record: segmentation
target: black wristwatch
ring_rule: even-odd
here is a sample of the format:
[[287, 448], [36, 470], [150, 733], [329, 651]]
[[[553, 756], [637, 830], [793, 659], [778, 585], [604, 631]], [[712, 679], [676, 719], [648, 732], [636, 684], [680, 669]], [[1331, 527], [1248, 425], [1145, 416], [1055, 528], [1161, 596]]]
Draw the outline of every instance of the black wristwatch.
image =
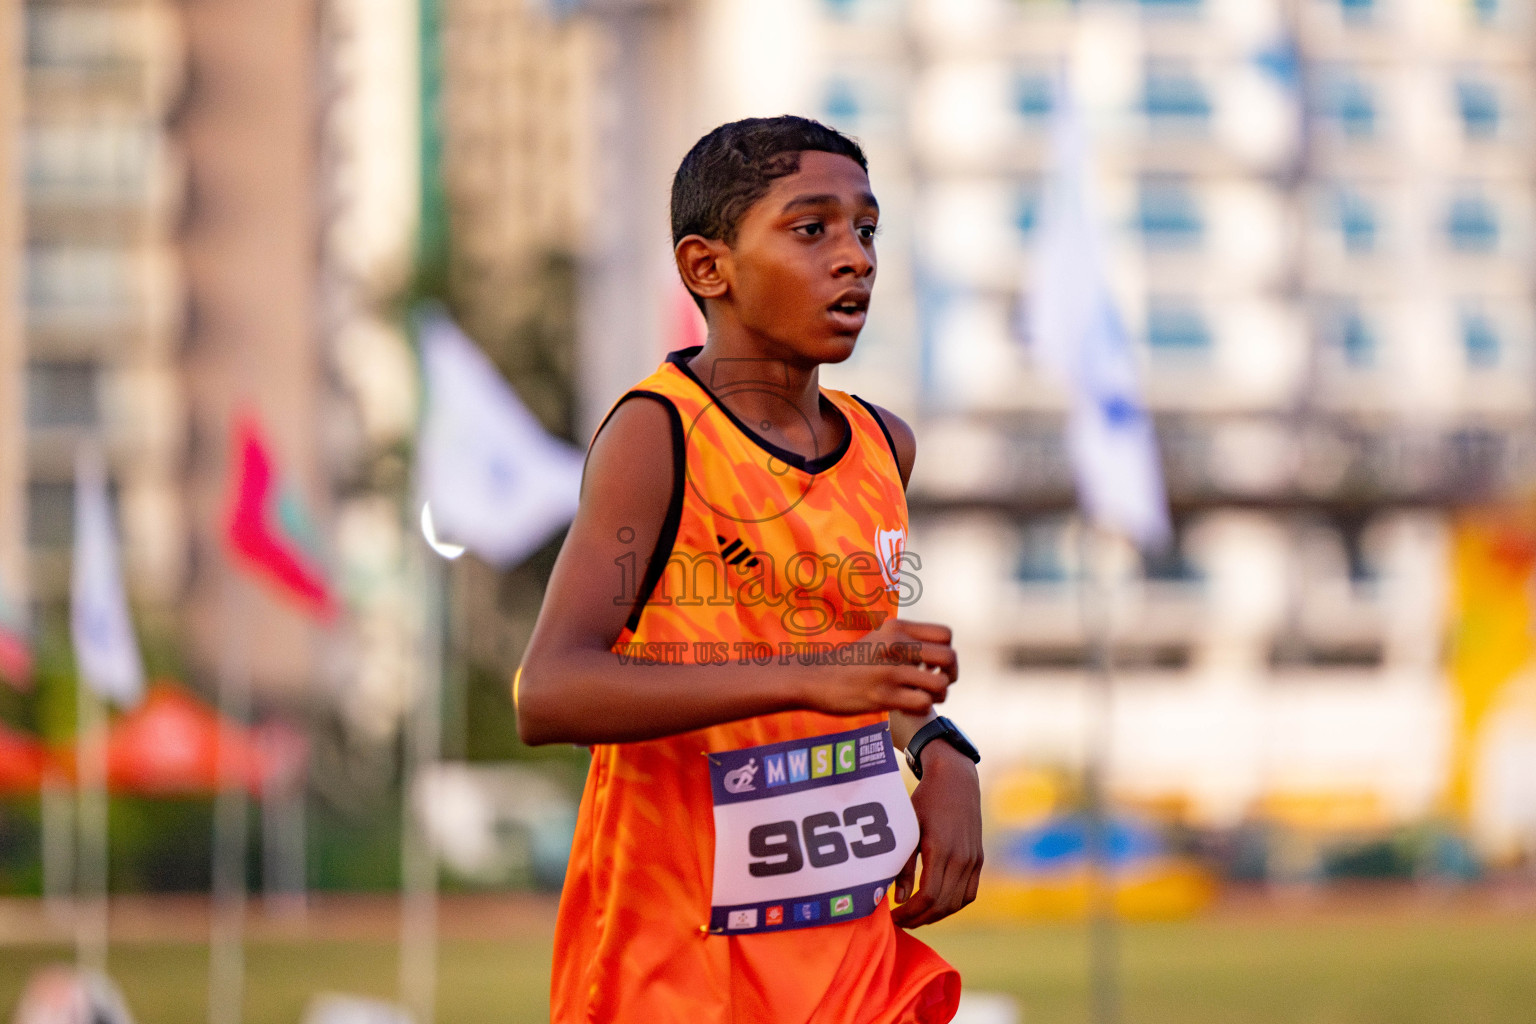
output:
[[979, 763], [980, 755], [976, 747], [962, 731], [948, 718], [940, 716], [922, 726], [907, 744], [905, 752], [907, 762], [915, 777], [921, 780], [923, 772], [920, 756], [923, 749], [928, 743], [936, 739], [945, 741], [974, 763]]

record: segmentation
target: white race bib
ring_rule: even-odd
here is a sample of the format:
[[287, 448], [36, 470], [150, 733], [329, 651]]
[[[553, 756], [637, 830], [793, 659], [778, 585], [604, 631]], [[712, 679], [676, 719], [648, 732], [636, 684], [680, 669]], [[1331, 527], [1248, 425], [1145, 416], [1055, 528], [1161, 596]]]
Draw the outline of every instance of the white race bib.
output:
[[918, 823], [901, 777], [887, 723], [808, 739], [709, 754], [714, 803], [715, 855], [710, 931], [733, 934], [811, 927], [858, 919], [873, 913], [918, 843]]

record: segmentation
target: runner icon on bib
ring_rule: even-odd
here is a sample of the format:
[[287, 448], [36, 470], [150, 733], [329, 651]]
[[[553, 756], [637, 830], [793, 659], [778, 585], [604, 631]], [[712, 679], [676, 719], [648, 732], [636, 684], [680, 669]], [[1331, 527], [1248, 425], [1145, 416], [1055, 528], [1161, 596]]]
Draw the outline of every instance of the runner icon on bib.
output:
[[888, 723], [806, 739], [709, 754], [714, 805], [715, 855], [710, 931], [734, 934], [823, 926], [859, 919], [874, 912], [918, 843], [918, 824], [901, 777]]

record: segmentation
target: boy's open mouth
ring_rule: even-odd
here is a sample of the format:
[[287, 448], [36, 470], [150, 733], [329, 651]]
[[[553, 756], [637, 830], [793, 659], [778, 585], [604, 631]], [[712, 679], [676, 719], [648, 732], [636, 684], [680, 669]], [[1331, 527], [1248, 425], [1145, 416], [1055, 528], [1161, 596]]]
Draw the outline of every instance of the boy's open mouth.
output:
[[861, 328], [866, 318], [870, 298], [866, 291], [841, 296], [828, 307], [829, 312], [840, 325], [851, 328]]

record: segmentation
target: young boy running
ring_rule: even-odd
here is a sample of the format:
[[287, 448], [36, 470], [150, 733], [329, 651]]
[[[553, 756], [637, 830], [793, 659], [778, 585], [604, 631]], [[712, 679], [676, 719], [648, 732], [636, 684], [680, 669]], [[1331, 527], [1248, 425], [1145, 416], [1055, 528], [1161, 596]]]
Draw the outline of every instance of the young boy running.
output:
[[[960, 996], [958, 972], [903, 930], [942, 919], [975, 898], [982, 856], [976, 751], [955, 726], [932, 712], [958, 674], [949, 628], [897, 619], [898, 604], [915, 597], [904, 490], [916, 453], [912, 431], [897, 417], [856, 397], [818, 387], [819, 366], [848, 359], [865, 321], [875, 276], [878, 208], [857, 143], [812, 120], [784, 117], [727, 123], [697, 142], [674, 178], [671, 211], [677, 270], [707, 318], [707, 344], [673, 354], [612, 409], [589, 450], [581, 500], [513, 690], [524, 740], [591, 745], [592, 759], [557, 924], [551, 1017], [566, 1022], [852, 1024], [950, 1021]], [[910, 798], [899, 778], [897, 747], [921, 778]]]

